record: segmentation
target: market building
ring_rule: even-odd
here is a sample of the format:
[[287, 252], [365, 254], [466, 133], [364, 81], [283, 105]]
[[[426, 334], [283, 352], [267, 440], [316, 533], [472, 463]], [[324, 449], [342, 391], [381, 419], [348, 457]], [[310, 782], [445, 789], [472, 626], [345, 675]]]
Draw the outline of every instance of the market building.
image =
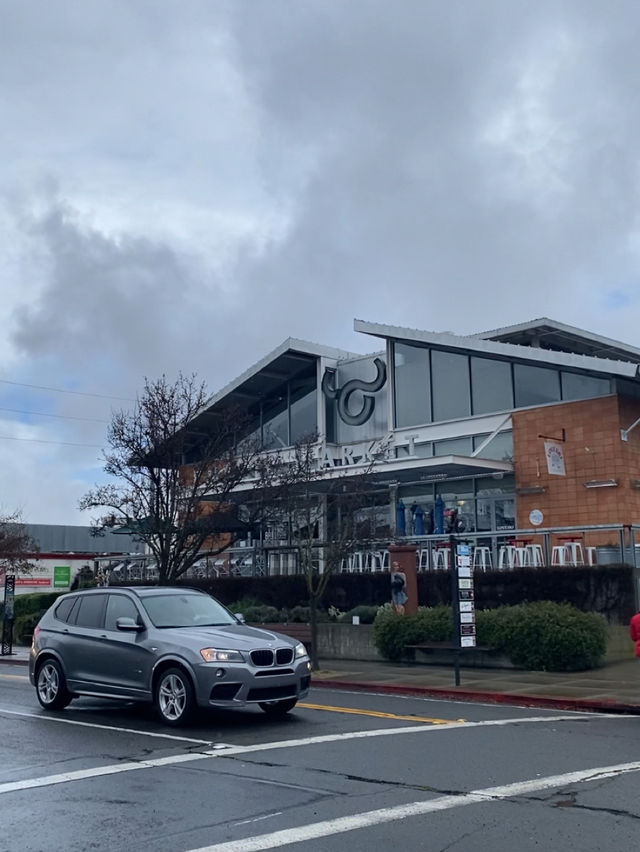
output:
[[[515, 564], [594, 563], [607, 559], [607, 547], [627, 547], [635, 554], [634, 526], [640, 523], [640, 349], [544, 317], [501, 329], [469, 335], [431, 332], [355, 320], [355, 330], [377, 342], [377, 351], [364, 356], [290, 338], [216, 394], [197, 419], [197, 428], [211, 428], [210, 414], [236, 404], [248, 411], [252, 419], [251, 433], [260, 440], [264, 452], [285, 450], [310, 432], [318, 435], [317, 465], [329, 474], [334, 467], [356, 473], [372, 463], [374, 486], [367, 514], [372, 542], [415, 540], [422, 546], [424, 568], [445, 567], [438, 553], [438, 536], [463, 533], [476, 548], [481, 567], [511, 567]], [[263, 569], [270, 573], [291, 570], [291, 555], [273, 546], [273, 536], [265, 530], [261, 541], [244, 543], [264, 549]], [[354, 570], [384, 568], [384, 546], [362, 554], [349, 567]]]

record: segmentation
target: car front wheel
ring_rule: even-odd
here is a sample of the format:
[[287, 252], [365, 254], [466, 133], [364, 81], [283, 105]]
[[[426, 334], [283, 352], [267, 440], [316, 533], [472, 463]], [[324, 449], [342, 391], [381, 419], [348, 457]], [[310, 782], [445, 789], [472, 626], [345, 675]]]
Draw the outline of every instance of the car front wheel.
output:
[[295, 706], [297, 702], [296, 698], [287, 700], [272, 702], [263, 702], [259, 704], [260, 707], [267, 715], [275, 717], [284, 715], [291, 711]]
[[184, 671], [176, 667], [165, 670], [158, 679], [155, 692], [155, 704], [157, 712], [164, 723], [173, 726], [178, 726], [184, 724], [192, 713], [194, 706], [194, 691], [189, 677]]
[[39, 666], [36, 679], [36, 688], [38, 700], [43, 708], [47, 710], [59, 710], [65, 708], [73, 698], [67, 689], [65, 676], [59, 663], [53, 659], [47, 659]]

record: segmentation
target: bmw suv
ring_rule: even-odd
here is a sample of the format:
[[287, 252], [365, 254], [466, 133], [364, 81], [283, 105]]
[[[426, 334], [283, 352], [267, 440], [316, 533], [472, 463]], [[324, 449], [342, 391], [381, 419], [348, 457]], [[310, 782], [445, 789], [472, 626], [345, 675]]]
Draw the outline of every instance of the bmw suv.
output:
[[304, 645], [289, 637], [247, 625], [211, 596], [200, 591], [170, 587], [121, 587], [80, 591], [61, 596], [42, 617], [34, 632], [29, 662], [29, 676], [42, 708], [59, 711], [80, 695], [154, 703], [161, 720], [171, 726], [184, 724], [196, 706], [233, 709], [255, 704], [271, 715], [287, 714], [309, 690], [311, 665]]

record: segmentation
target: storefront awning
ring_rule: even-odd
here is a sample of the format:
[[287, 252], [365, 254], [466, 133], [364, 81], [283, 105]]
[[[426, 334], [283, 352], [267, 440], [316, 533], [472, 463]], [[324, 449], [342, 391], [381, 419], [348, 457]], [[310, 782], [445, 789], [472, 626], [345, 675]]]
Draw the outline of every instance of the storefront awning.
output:
[[514, 473], [513, 462], [454, 455], [448, 455], [426, 458], [404, 459], [374, 467], [371, 476], [375, 482], [396, 483], [400, 484], [443, 481], [478, 476], [486, 476], [490, 475], [500, 478], [505, 475]]

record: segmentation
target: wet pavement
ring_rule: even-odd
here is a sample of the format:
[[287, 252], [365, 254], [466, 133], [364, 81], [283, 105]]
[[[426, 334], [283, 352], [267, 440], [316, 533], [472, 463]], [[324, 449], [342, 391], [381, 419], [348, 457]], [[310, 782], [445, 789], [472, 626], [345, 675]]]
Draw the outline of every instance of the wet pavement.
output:
[[[407, 694], [516, 705], [640, 714], [640, 663], [631, 657], [625, 661], [608, 664], [596, 669], [583, 672], [534, 672], [515, 669], [477, 668], [461, 668], [459, 686], [455, 685], [454, 668], [450, 666], [419, 664], [399, 664], [342, 660], [321, 660], [320, 670], [314, 673], [313, 681], [316, 686], [325, 685], [334, 688], [384, 692], [392, 694]], [[25, 666], [28, 660], [29, 648], [15, 647], [12, 657], [0, 657], [0, 664]]]

